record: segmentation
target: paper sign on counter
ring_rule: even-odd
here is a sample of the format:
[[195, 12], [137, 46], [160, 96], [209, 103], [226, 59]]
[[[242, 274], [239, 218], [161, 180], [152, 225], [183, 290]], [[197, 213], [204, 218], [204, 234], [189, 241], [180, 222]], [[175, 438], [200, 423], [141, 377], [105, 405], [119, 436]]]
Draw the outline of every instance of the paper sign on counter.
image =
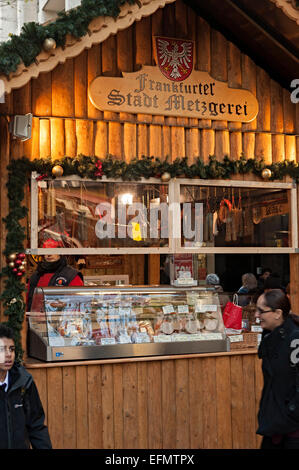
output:
[[102, 338], [101, 341], [101, 345], [109, 345], [116, 344], [115, 339], [116, 338]]
[[243, 339], [243, 335], [231, 335], [233, 336], [229, 336], [230, 343], [231, 342], [242, 342], [244, 338]]
[[171, 305], [166, 305], [162, 307], [163, 313], [166, 314], [170, 314], [174, 313], [174, 307]]
[[183, 314], [187, 314], [189, 313], [189, 309], [188, 305], [178, 305], [178, 313]]
[[155, 343], [164, 342], [172, 342], [172, 340], [171, 336], [161, 334], [161, 335], [154, 336], [154, 341]]
[[213, 312], [217, 312], [218, 306], [214, 304], [208, 305], [196, 304], [196, 310], [195, 308], [196, 313]]

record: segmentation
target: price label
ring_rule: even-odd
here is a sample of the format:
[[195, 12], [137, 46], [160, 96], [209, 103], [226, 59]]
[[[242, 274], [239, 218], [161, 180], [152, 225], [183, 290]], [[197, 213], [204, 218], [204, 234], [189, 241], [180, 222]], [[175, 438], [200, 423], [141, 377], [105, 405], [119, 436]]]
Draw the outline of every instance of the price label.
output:
[[172, 340], [171, 336], [167, 335], [166, 335], [160, 334], [162, 335], [154, 336], [154, 341], [155, 343], [166, 342], [172, 342]]
[[187, 314], [189, 313], [189, 309], [188, 305], [178, 305], [178, 313], [183, 314]]
[[163, 313], [166, 314], [170, 314], [174, 313], [174, 309], [172, 305], [166, 305], [162, 307]]
[[151, 342], [150, 339], [149, 335], [146, 333], [144, 333], [140, 332], [142, 333], [137, 333], [136, 340], [137, 343], [147, 343]]
[[203, 340], [222, 340], [222, 334], [220, 333], [202, 333], [200, 339]]
[[253, 325], [251, 326], [251, 330], [252, 332], [256, 332], [261, 333], [263, 331], [262, 327], [258, 325]]
[[243, 335], [231, 335], [233, 336], [229, 336], [230, 343], [231, 342], [242, 342], [244, 338], [243, 339]]
[[111, 345], [116, 344], [115, 339], [116, 338], [102, 338], [101, 341], [101, 345]]
[[126, 344], [131, 343], [131, 339], [129, 335], [120, 335], [119, 338], [119, 343], [124, 344]]
[[185, 334], [175, 334], [177, 335], [173, 335], [173, 339], [171, 339], [175, 342], [182, 342], [189, 341], [189, 335]]
[[204, 305], [200, 304], [196, 304], [196, 313], [213, 312], [217, 312], [218, 306], [214, 304], [209, 305], [209, 304]]

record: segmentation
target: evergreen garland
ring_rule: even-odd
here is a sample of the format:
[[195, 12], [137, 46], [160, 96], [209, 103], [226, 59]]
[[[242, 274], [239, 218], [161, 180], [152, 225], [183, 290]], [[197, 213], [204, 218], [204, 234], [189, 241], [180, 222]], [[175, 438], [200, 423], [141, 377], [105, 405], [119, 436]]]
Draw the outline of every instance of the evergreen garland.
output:
[[[82, 154], [74, 158], [66, 156], [60, 160], [36, 159], [32, 161], [25, 157], [13, 160], [8, 167], [8, 180], [7, 185], [9, 204], [9, 215], [3, 219], [6, 225], [7, 233], [4, 254], [8, 259], [9, 254], [24, 252], [25, 230], [19, 222], [26, 217], [28, 210], [23, 204], [25, 187], [29, 180], [32, 171], [36, 171], [42, 177], [52, 178], [52, 168], [56, 165], [62, 166], [64, 176], [76, 175], [82, 178], [99, 179], [103, 176], [113, 179], [121, 179], [125, 181], [137, 181], [143, 178], [147, 179], [152, 177], [159, 178], [167, 171], [172, 177], [180, 177], [206, 179], [229, 179], [232, 175], [252, 173], [260, 177], [264, 168], [271, 169], [271, 180], [281, 179], [286, 176], [292, 177], [295, 181], [299, 183], [299, 165], [293, 161], [286, 161], [266, 165], [262, 159], [246, 159], [242, 154], [239, 160], [232, 160], [226, 155], [222, 161], [218, 161], [215, 156], [210, 156], [207, 165], [199, 158], [189, 166], [187, 158], [178, 158], [171, 163], [167, 158], [163, 161], [159, 158], [144, 156], [140, 159], [136, 158], [127, 163], [110, 155], [102, 160], [94, 156], [86, 156]], [[6, 324], [15, 330], [16, 337], [16, 345], [17, 357], [20, 361], [23, 353], [21, 345], [21, 332], [25, 311], [25, 305], [23, 301], [23, 296], [26, 289], [24, 282], [15, 276], [11, 269], [6, 265], [0, 274], [5, 278], [5, 288], [0, 297], [4, 305], [4, 315], [8, 317]]]
[[31, 65], [42, 50], [43, 43], [46, 38], [53, 38], [56, 42], [57, 47], [64, 47], [66, 40], [66, 36], [69, 34], [76, 38], [80, 38], [88, 33], [88, 27], [91, 21], [95, 18], [103, 16], [107, 16], [115, 18], [119, 15], [121, 6], [126, 3], [133, 4], [139, 0], [82, 0], [81, 5], [67, 12], [59, 12], [56, 20], [46, 25], [41, 25], [37, 23], [33, 22], [26, 23], [22, 28], [20, 35], [10, 34], [10, 40], [0, 43], [0, 75], [3, 74], [7, 76], [11, 73], [16, 71], [18, 66], [22, 62], [27, 66]]

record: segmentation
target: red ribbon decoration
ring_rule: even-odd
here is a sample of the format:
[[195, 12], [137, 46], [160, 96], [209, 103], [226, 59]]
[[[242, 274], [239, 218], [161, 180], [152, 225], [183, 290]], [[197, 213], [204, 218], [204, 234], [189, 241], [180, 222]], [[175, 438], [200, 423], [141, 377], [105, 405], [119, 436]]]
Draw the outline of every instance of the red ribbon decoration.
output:
[[103, 175], [102, 162], [99, 160], [98, 159], [95, 165], [96, 167], [95, 176], [97, 176], [102, 177]]
[[38, 181], [44, 180], [43, 179], [48, 177], [48, 175], [46, 174], [41, 174], [43, 175], [39, 175], [36, 179]]

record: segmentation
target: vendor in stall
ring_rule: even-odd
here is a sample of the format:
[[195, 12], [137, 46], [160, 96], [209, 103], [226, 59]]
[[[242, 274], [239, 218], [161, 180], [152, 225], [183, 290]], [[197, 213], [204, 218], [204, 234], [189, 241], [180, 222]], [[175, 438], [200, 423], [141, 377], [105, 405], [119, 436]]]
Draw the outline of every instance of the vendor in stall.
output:
[[[31, 307], [34, 290], [37, 287], [59, 286], [63, 287], [68, 286], [84, 286], [83, 276], [80, 272], [67, 264], [66, 257], [55, 253], [50, 254], [44, 255], [43, 260], [38, 263], [36, 271], [32, 275], [29, 280], [27, 294], [27, 311], [30, 311]], [[47, 239], [42, 246], [44, 248], [58, 248], [63, 246], [61, 242], [51, 239]]]

